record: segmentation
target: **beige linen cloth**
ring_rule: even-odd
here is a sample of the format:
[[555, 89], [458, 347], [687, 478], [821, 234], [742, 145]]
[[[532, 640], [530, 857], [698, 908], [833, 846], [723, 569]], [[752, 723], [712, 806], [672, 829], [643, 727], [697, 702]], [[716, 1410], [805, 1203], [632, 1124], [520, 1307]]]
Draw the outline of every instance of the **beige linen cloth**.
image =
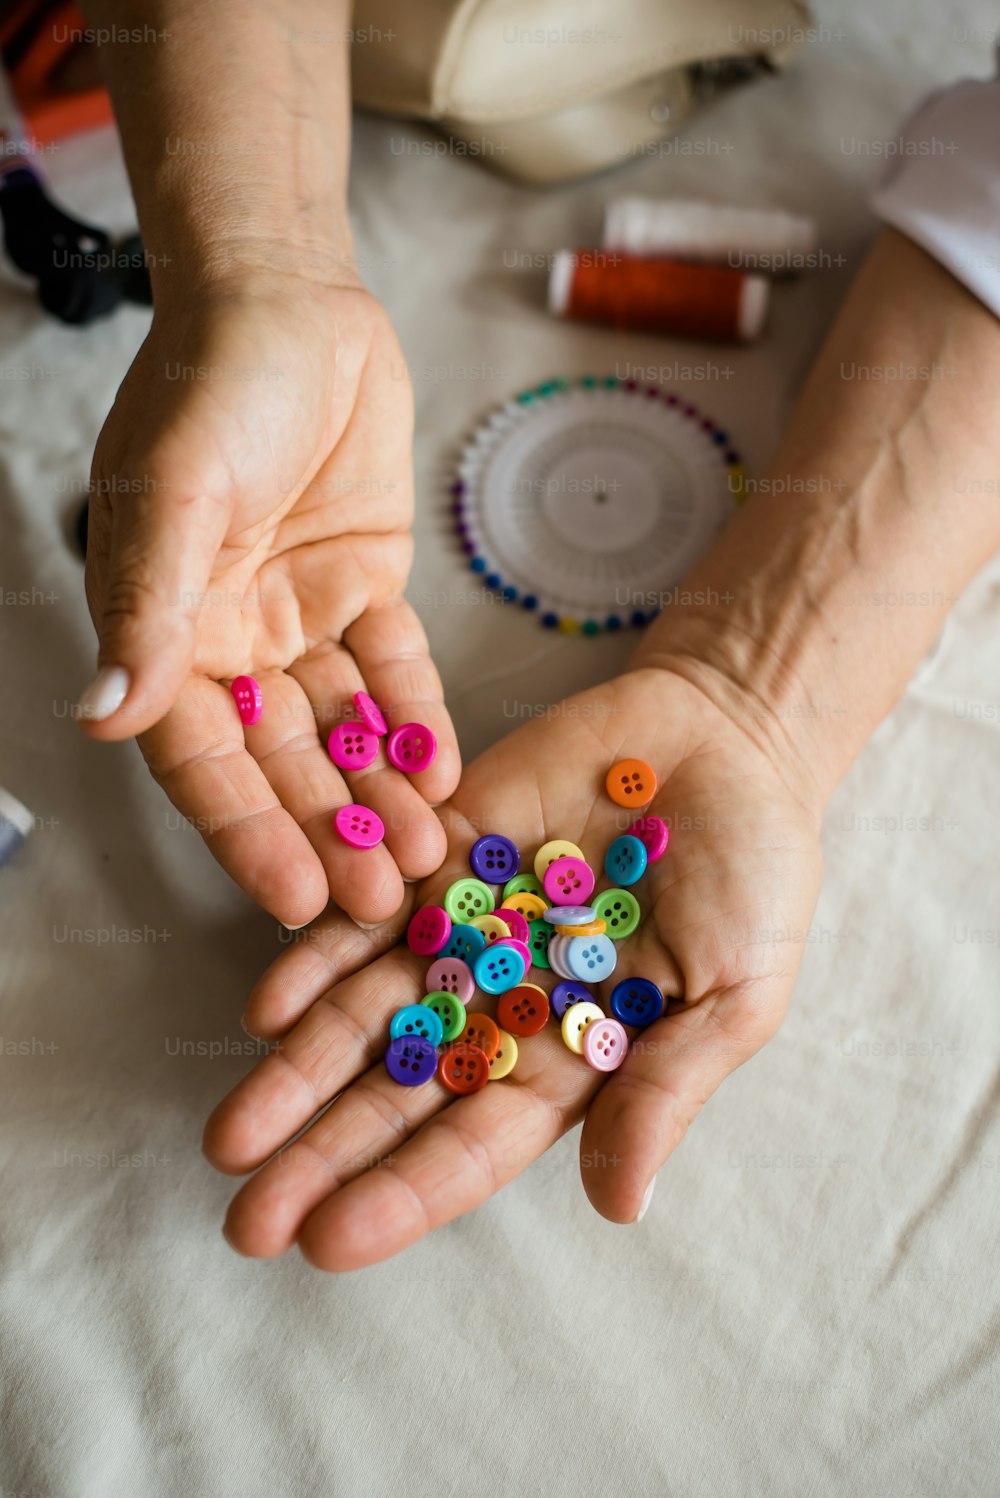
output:
[[[937, 652], [836, 795], [824, 831], [827, 876], [790, 1017], [777, 1039], [714, 1098], [666, 1170], [641, 1227], [611, 1227], [590, 1210], [579, 1184], [573, 1135], [484, 1208], [392, 1262], [346, 1278], [322, 1278], [294, 1255], [267, 1266], [235, 1258], [218, 1232], [231, 1187], [198, 1153], [203, 1118], [251, 1062], [238, 1018], [250, 984], [281, 944], [273, 922], [247, 904], [149, 780], [135, 749], [86, 745], [65, 716], [93, 662], [79, 566], [64, 541], [99, 425], [146, 325], [137, 309], [78, 332], [42, 316], [18, 279], [5, 271], [0, 288], [4, 682], [0, 781], [34, 808], [40, 823], [15, 863], [0, 873], [3, 1210], [0, 1214], [0, 1493], [49, 1498], [518, 1495], [686, 1498], [929, 1498], [995, 1494], [998, 1320], [1000, 793], [1000, 565], [983, 574], [958, 606]], [[351, 195], [363, 268], [397, 323], [416, 386], [419, 525], [412, 596], [424, 617], [470, 757], [526, 713], [619, 667], [629, 641], [550, 638], [519, 612], [463, 600], [468, 581], [450, 534], [443, 484], [457, 442], [488, 406], [544, 375], [652, 366], [726, 425], [756, 473], [763, 469], [802, 376], [874, 228], [864, 199], [881, 166], [875, 153], [927, 89], [965, 73], [989, 74], [995, 7], [838, 1], [787, 75], [694, 119], [679, 145], [572, 188], [540, 195], [427, 146], [436, 136], [386, 120], [359, 119]], [[545, 313], [539, 257], [560, 246], [594, 243], [607, 195], [623, 191], [705, 197], [816, 213], [829, 263], [776, 291], [769, 334], [759, 348], [730, 352], [554, 323]], [[133, 216], [115, 145], [107, 135], [57, 153], [51, 179], [71, 206], [124, 229]], [[956, 475], [971, 507], [999, 504], [1000, 475]]]

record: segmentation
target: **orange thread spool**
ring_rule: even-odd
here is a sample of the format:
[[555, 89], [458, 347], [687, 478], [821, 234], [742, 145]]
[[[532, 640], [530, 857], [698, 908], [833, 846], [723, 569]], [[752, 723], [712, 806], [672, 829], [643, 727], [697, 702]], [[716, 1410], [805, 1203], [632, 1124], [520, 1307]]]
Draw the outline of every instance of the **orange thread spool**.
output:
[[768, 283], [764, 278], [735, 269], [667, 260], [562, 251], [554, 257], [549, 298], [551, 310], [568, 318], [625, 329], [653, 332], [671, 336], [726, 342], [752, 341], [762, 331], [768, 296]]

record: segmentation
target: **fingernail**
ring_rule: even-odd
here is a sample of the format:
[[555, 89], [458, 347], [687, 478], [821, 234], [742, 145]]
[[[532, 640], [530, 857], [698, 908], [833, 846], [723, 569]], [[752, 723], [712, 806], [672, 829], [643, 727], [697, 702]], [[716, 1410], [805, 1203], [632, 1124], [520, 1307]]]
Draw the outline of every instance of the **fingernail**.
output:
[[124, 667], [108, 666], [102, 668], [80, 697], [78, 708], [79, 718], [91, 721], [101, 721], [107, 719], [122, 705], [130, 687], [130, 674]]
[[654, 1175], [647, 1188], [635, 1220], [636, 1225], [641, 1222], [647, 1211], [656, 1185], [656, 1176]]
[[355, 924], [361, 929], [365, 931], [374, 931], [386, 923], [380, 922], [369, 924], [355, 919]]
[[306, 928], [305, 927], [311, 923], [307, 921], [298, 925], [293, 925], [284, 921], [283, 925], [287, 931], [296, 932]]

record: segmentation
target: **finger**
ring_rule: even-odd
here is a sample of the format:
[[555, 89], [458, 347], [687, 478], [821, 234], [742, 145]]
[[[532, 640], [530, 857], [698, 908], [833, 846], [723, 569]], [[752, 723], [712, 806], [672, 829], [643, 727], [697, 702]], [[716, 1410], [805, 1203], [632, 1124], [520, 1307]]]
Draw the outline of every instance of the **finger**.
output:
[[388, 1039], [388, 1022], [393, 1012], [421, 997], [427, 961], [402, 948], [353, 975], [320, 997], [282, 1041], [278, 1051], [265, 1057], [216, 1108], [207, 1125], [204, 1138], [205, 1154], [217, 1168], [229, 1173], [244, 1173], [258, 1166], [311, 1119], [327, 1103], [384, 1054]]
[[395, 945], [405, 930], [412, 897], [391, 920], [367, 930], [339, 912], [330, 912], [307, 931], [297, 934], [291, 944], [266, 971], [251, 993], [243, 1018], [243, 1024], [250, 1034], [263, 1040], [274, 1040], [286, 1034], [321, 995]]
[[216, 860], [254, 900], [289, 927], [301, 926], [319, 914], [329, 901], [328, 882], [322, 863], [294, 819], [284, 810], [262, 771], [246, 749], [243, 730], [230, 691], [205, 677], [191, 677], [182, 689], [172, 710], [139, 741], [150, 770], [178, 810], [200, 831]]
[[635, 1222], [657, 1172], [682, 1139], [697, 1113], [726, 1078], [754, 1054], [774, 1032], [781, 1018], [769, 1004], [761, 1008], [749, 994], [725, 989], [658, 1022], [633, 1037], [627, 1059], [599, 1091], [587, 1115], [580, 1143], [581, 1171], [585, 1191], [599, 1214], [616, 1223]]
[[152, 480], [144, 473], [138, 493], [130, 492], [128, 476], [121, 474], [122, 498], [110, 510], [110, 522], [94, 526], [94, 547], [88, 545], [87, 592], [99, 639], [98, 673], [81, 697], [78, 718], [93, 738], [117, 740], [142, 733], [160, 720], [173, 705], [192, 669], [199, 609], [231, 518], [231, 501], [202, 489]]
[[[439, 867], [446, 851], [446, 839], [438, 817], [410, 782], [418, 778], [404, 775], [390, 765], [385, 756], [385, 737], [380, 739], [376, 758], [365, 769], [343, 772], [343, 781], [352, 800], [375, 811], [385, 827], [385, 846], [404, 878], [414, 880], [427, 876]], [[340, 645], [297, 661], [290, 671], [306, 694], [325, 742], [335, 724], [355, 716], [352, 700], [355, 693], [368, 687], [349, 651]]]
[[456, 788], [461, 771], [461, 760], [453, 723], [444, 705], [443, 687], [439, 675], [430, 657], [427, 637], [413, 609], [402, 598], [366, 612], [348, 629], [345, 639], [357, 661], [369, 691], [383, 709], [392, 728], [416, 721], [430, 729], [437, 741], [437, 754], [429, 768], [407, 778], [432, 807], [446, 800]]
[[333, 817], [338, 808], [351, 802], [351, 792], [320, 739], [314, 709], [300, 683], [286, 672], [268, 672], [260, 682], [267, 706], [258, 723], [246, 730], [246, 744], [281, 804], [300, 826], [322, 862], [332, 896], [350, 916], [371, 924], [391, 918], [402, 902], [405, 888], [390, 851], [384, 844], [362, 849], [351, 847], [337, 832]]

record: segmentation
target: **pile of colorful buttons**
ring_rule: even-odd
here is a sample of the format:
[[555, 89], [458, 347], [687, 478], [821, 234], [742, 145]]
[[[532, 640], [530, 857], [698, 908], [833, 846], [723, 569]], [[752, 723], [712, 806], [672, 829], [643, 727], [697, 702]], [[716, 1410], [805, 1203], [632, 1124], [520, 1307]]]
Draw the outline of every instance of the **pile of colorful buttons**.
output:
[[[642, 977], [620, 979], [610, 995], [611, 1016], [605, 1015], [589, 985], [609, 979], [617, 971], [618, 945], [638, 928], [642, 911], [630, 888], [666, 850], [670, 832], [661, 817], [643, 816], [612, 842], [605, 855], [604, 872], [614, 884], [594, 897], [597, 875], [577, 845], [561, 839], [547, 841], [535, 854], [532, 873], [520, 872], [521, 854], [511, 839], [498, 835], [480, 836], [470, 851], [471, 876], [458, 879], [445, 893], [442, 905], [421, 907], [410, 919], [406, 939], [411, 952], [432, 959], [426, 978], [424, 997], [399, 1009], [392, 1019], [385, 1067], [396, 1082], [413, 1087], [436, 1075], [449, 1091], [463, 1096], [511, 1073], [517, 1063], [518, 1041], [541, 1032], [551, 1016], [560, 1024], [563, 1043], [597, 1071], [610, 1072], [623, 1063], [630, 1043], [625, 1026], [640, 1029], [652, 1024], [663, 1012], [664, 998], [656, 984]], [[641, 808], [656, 794], [656, 775], [644, 761], [629, 759], [614, 764], [606, 778], [607, 793], [618, 806]], [[551, 993], [526, 979], [531, 969], [551, 970], [559, 979]], [[497, 1000], [496, 1018], [470, 1007], [478, 991]]]
[[[366, 692], [360, 691], [352, 698], [359, 719], [337, 724], [328, 738], [328, 751], [335, 764], [343, 770], [363, 770], [373, 763], [378, 753], [380, 738], [386, 738], [386, 753], [392, 767], [409, 774], [419, 773], [428, 768], [436, 756], [437, 748], [435, 736], [426, 726], [416, 723], [407, 723], [391, 731], [381, 709]], [[338, 809], [334, 818], [335, 828], [342, 840], [355, 849], [367, 849], [377, 846], [384, 838], [384, 824], [375, 811], [355, 803]]]

